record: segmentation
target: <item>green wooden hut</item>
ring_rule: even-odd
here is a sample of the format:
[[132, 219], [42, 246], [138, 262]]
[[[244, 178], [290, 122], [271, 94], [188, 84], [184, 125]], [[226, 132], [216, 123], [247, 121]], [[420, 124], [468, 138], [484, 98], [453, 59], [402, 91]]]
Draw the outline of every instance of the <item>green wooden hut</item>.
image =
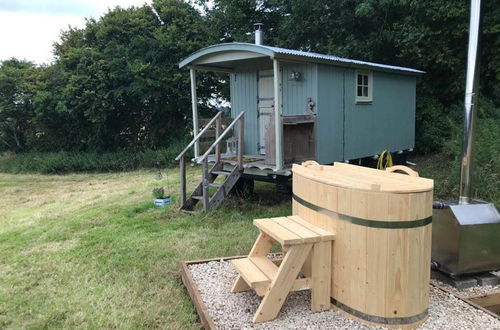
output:
[[[424, 72], [415, 69], [348, 59], [335, 56], [268, 46], [260, 44], [240, 43], [235, 42], [214, 45], [198, 50], [178, 64], [180, 68], [188, 67], [191, 73], [193, 122], [195, 135], [199, 132], [196, 91], [196, 71], [224, 72], [229, 74], [231, 115], [234, 119], [244, 112], [244, 129], [239, 140], [244, 163], [240, 165], [244, 176], [265, 179], [289, 176], [292, 163], [308, 160], [315, 160], [322, 164], [330, 164], [336, 161], [348, 161], [378, 156], [384, 150], [397, 153], [404, 153], [414, 148], [415, 124], [415, 99], [417, 78]], [[230, 168], [237, 165], [234, 157], [227, 157], [218, 155], [222, 167]], [[196, 160], [203, 162], [199, 154], [198, 141], [194, 141]], [[208, 162], [216, 163], [215, 155], [206, 154]], [[239, 130], [237, 123], [233, 126]]]

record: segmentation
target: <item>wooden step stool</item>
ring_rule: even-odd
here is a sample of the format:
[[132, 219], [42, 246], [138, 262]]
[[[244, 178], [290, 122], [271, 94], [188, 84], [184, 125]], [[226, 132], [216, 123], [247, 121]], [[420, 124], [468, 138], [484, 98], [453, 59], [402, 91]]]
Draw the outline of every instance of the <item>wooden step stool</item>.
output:
[[[311, 289], [311, 308], [313, 312], [324, 311], [330, 309], [332, 240], [334, 240], [335, 235], [311, 224], [297, 216], [253, 220], [254, 224], [261, 231], [248, 257], [231, 261], [239, 273], [239, 275], [230, 292], [234, 293], [254, 289], [257, 294], [264, 297], [253, 318], [253, 323], [269, 321], [276, 318], [289, 292], [307, 289]], [[275, 241], [279, 242], [286, 253], [279, 267], [267, 257]], [[301, 270], [305, 277], [297, 278]]]

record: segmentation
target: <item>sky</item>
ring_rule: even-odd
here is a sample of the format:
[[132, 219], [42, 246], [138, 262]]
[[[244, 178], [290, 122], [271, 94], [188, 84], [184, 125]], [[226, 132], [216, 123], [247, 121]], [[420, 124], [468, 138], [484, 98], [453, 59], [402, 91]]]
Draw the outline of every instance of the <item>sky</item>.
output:
[[0, 61], [14, 57], [31, 61], [38, 64], [50, 63], [53, 59], [52, 46], [59, 38], [61, 30], [66, 30], [68, 26], [81, 27], [85, 26], [85, 18], [99, 18], [111, 8], [118, 6], [126, 8], [133, 5], [139, 6], [145, 3], [151, 3], [151, 0], [0, 0]]

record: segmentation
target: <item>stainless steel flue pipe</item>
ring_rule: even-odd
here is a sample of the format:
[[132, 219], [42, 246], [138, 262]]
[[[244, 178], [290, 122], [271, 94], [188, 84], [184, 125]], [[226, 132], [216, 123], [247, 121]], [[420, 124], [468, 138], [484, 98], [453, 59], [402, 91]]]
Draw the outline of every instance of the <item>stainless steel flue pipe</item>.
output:
[[264, 24], [260, 23], [256, 23], [254, 24], [255, 30], [255, 44], [258, 45], [263, 45], [264, 33], [262, 28]]
[[465, 110], [464, 119], [464, 124], [463, 141], [461, 159], [461, 172], [460, 191], [459, 204], [467, 204], [471, 201], [472, 187], [472, 159], [474, 132], [474, 128], [477, 110], [479, 66], [479, 56], [478, 52], [479, 42], [479, 33], [481, 12], [481, 0], [471, 0], [470, 22], [469, 33], [469, 39], [467, 63], [467, 68], [464, 110]]

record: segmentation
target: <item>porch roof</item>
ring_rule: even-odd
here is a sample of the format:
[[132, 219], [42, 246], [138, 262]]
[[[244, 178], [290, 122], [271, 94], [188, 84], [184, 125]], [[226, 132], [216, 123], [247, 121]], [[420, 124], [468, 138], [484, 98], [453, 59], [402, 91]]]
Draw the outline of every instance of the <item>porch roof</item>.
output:
[[415, 69], [363, 61], [338, 57], [338, 56], [274, 47], [249, 43], [241, 43], [235, 42], [229, 43], [217, 44], [203, 48], [195, 52], [178, 64], [180, 68], [187, 66], [201, 66], [206, 69], [221, 70], [221, 71], [233, 69], [243, 62], [251, 61], [255, 63], [264, 60], [268, 61], [273, 59], [305, 62], [322, 63], [341, 66], [371, 69], [394, 72], [405, 74], [422, 74], [426, 72]]

